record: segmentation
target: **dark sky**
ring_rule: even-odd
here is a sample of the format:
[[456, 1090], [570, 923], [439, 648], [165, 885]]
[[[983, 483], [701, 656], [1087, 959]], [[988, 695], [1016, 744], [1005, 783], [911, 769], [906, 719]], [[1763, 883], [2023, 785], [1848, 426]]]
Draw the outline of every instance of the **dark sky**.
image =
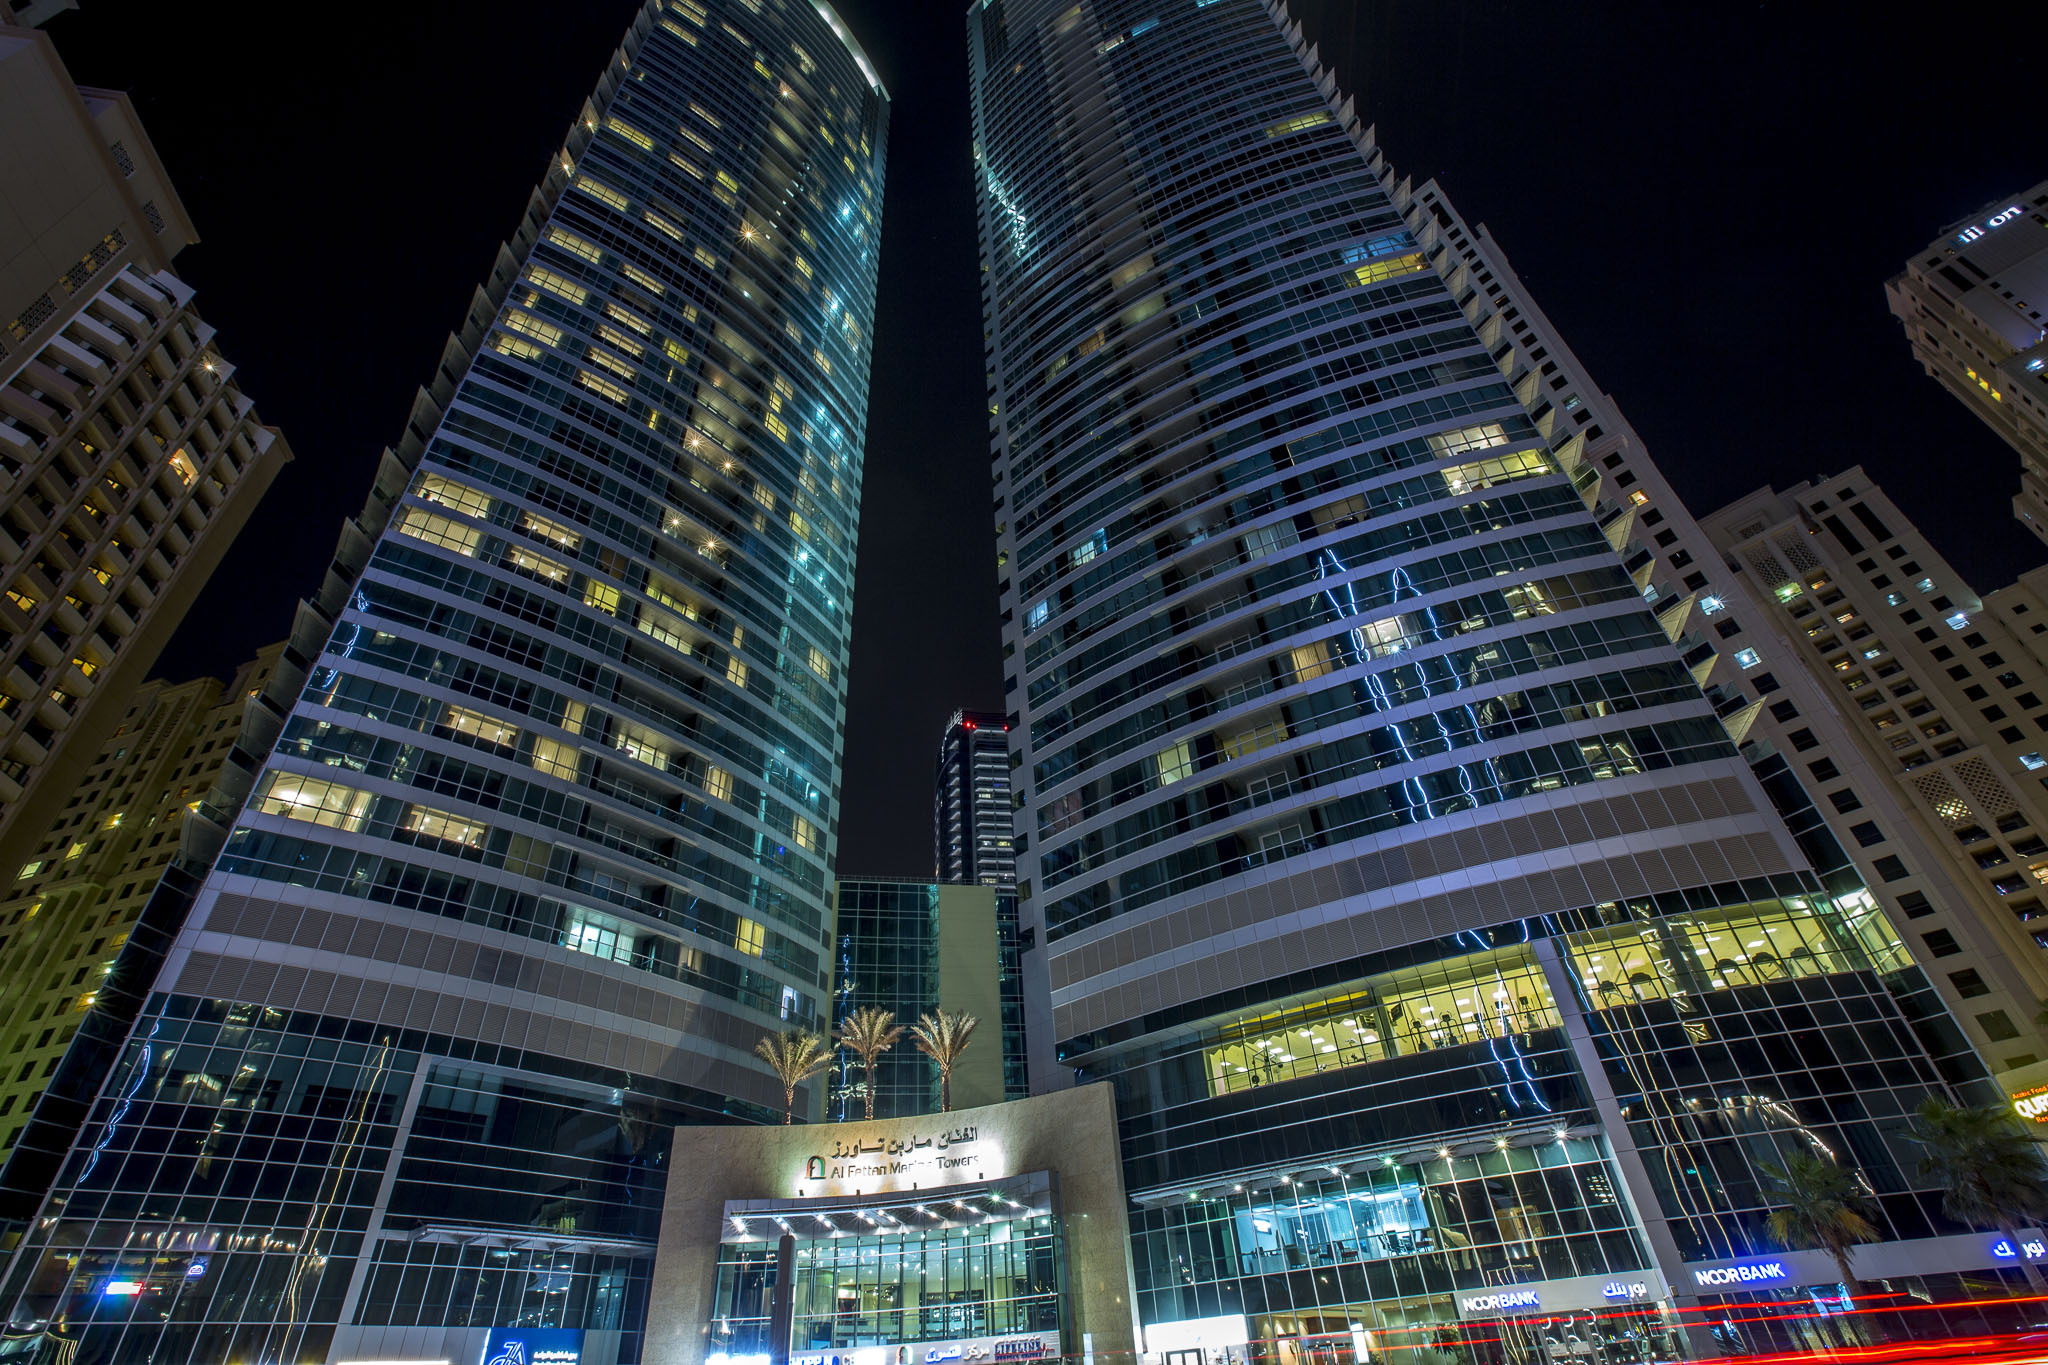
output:
[[[1864, 464], [1981, 592], [2040, 559], [2008, 511], [2017, 458], [1914, 366], [1883, 301], [1882, 281], [1943, 224], [2042, 176], [2044, 143], [1984, 118], [1992, 92], [2033, 89], [2026, 41], [1971, 43], [1967, 63], [1916, 40], [1876, 9], [1816, 5], [1470, 4], [1296, 0], [1294, 9], [1405, 174], [1439, 178], [1467, 217], [1487, 223], [1599, 384], [1615, 395], [1682, 495], [1701, 513], [1756, 487]], [[163, 660], [166, 675], [219, 672], [287, 629], [294, 600], [312, 589], [422, 381], [635, 7], [629, 0], [448, 0], [355, 13], [231, 0], [204, 7], [89, 0], [50, 28], [78, 81], [130, 90], [204, 240], [179, 259], [246, 390], [298, 453]], [[895, 97], [858, 577], [840, 862], [847, 871], [929, 874], [929, 778], [939, 728], [954, 706], [1001, 708], [961, 2], [845, 0], [840, 9]]]

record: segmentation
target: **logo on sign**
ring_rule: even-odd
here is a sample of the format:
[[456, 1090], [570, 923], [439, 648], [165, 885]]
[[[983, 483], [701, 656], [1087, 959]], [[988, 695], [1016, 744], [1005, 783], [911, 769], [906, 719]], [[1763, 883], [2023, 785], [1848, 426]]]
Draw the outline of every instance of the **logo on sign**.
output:
[[1781, 1261], [1767, 1261], [1693, 1271], [1698, 1286], [1711, 1287], [1783, 1280], [1790, 1277]]
[[583, 1333], [577, 1329], [515, 1329], [498, 1328], [489, 1333], [481, 1360], [483, 1365], [580, 1365]]
[[1611, 1301], [1631, 1301], [1649, 1297], [1649, 1285], [1643, 1281], [1624, 1282], [1620, 1281], [1611, 1281], [1602, 1287], [1603, 1297]]
[[2048, 1086], [2036, 1086], [2019, 1092], [2013, 1097], [2014, 1110], [2022, 1117], [2036, 1123], [2048, 1123]]
[[1961, 244], [1968, 244], [1984, 236], [1988, 231], [1993, 230], [2021, 216], [2024, 211], [2020, 205], [2012, 205], [1991, 216], [1982, 225], [1973, 225], [1957, 235], [1956, 241]]
[[1537, 1308], [1541, 1307], [1539, 1293], [1534, 1290], [1519, 1290], [1459, 1298], [1460, 1311], [1475, 1313], [1498, 1312], [1526, 1308]]
[[2048, 1245], [2036, 1238], [2022, 1239], [2017, 1252], [2012, 1241], [2001, 1237], [1991, 1247], [1992, 1254], [1999, 1259], [2017, 1259], [2022, 1251], [2026, 1259], [2031, 1261], [2048, 1257]]

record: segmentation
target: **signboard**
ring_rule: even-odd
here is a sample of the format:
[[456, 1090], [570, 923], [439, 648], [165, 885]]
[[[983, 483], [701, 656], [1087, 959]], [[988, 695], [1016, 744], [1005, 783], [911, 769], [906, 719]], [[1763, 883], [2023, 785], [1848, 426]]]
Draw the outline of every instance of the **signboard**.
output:
[[1506, 1285], [1481, 1286], [1458, 1292], [1454, 1300], [1460, 1318], [1471, 1320], [1527, 1316], [1531, 1317], [1652, 1305], [1668, 1297], [1669, 1290], [1661, 1274], [1652, 1268]]
[[977, 1125], [964, 1124], [946, 1128], [931, 1127], [931, 1117], [887, 1127], [875, 1135], [834, 1139], [824, 1150], [808, 1154], [796, 1182], [800, 1196], [909, 1189], [988, 1180], [1012, 1173], [1003, 1168], [1001, 1146], [992, 1138], [983, 1138]]
[[1956, 235], [1957, 244], [1967, 245], [1985, 236], [1987, 232], [1998, 228], [2023, 216], [2025, 211], [2022, 206], [2015, 204], [2006, 207], [1990, 215], [1982, 224], [1972, 225]]
[[2039, 1232], [2032, 1235], [2021, 1234], [2017, 1249], [2012, 1241], [2002, 1236], [1995, 1239], [1990, 1249], [1993, 1256], [2001, 1261], [2017, 1261], [2024, 1253], [2024, 1259], [2031, 1261], [2048, 1258], [2048, 1242], [2044, 1242]]
[[514, 1328], [500, 1327], [491, 1329], [487, 1336], [479, 1365], [580, 1365], [584, 1333], [579, 1329]]
[[1778, 1260], [1733, 1262], [1729, 1265], [1692, 1270], [1692, 1275], [1700, 1288], [1737, 1288], [1753, 1284], [1781, 1284], [1792, 1278], [1783, 1261]]
[[2023, 1119], [2032, 1124], [2048, 1125], [2048, 1083], [2024, 1088], [2014, 1093], [2012, 1099], [2014, 1111]]

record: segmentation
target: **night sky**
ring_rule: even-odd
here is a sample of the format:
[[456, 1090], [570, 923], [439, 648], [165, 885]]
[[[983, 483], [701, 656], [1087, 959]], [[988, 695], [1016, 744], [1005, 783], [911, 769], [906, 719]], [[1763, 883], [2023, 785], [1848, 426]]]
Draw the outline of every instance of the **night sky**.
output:
[[[1986, 115], [1999, 93], [2033, 89], [2024, 43], [1996, 41], [1937, 51], [1871, 6], [1295, 2], [1294, 8], [1402, 173], [1440, 180], [1466, 217], [1491, 227], [1526, 283], [1697, 513], [1755, 488], [1864, 464], [1981, 593], [2040, 560], [2008, 509], [2018, 458], [1914, 365], [1881, 284], [1944, 224], [2042, 177], [2041, 143]], [[297, 452], [162, 662], [167, 676], [220, 673], [288, 628], [294, 601], [318, 584], [343, 516], [358, 511], [378, 460], [636, 6], [630, 0], [435, 2], [349, 11], [227, 0], [203, 8], [89, 0], [49, 28], [77, 81], [129, 90], [204, 240], [178, 258], [246, 391]], [[839, 6], [894, 96], [858, 578], [840, 861], [845, 871], [930, 875], [930, 776], [940, 725], [955, 706], [1002, 709], [962, 14], [958, 0], [846, 0]]]

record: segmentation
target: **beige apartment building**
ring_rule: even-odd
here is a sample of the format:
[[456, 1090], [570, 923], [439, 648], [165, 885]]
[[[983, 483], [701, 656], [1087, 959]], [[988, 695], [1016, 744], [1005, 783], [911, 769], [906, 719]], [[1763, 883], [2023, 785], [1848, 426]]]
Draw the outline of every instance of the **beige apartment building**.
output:
[[1923, 368], [2020, 454], [2020, 487], [2012, 502], [2016, 517], [2037, 537], [2048, 542], [2048, 180], [1996, 201], [1949, 225], [1885, 287], [1888, 300]]
[[[2012, 870], [1979, 869], [1948, 828], [1923, 821], [1920, 800], [1862, 740], [1863, 714], [1831, 673], [1809, 668], [1790, 642], [1788, 607], [1770, 584], [1724, 554], [1680, 500], [1614, 400], [1593, 382], [1484, 226], [1465, 221], [1438, 183], [1402, 187], [1411, 224], [1546, 434], [1557, 457], [1573, 470], [1584, 497], [1603, 512], [1605, 529], [1669, 632], [1816, 868], [1862, 882], [1921, 965], [1939, 1003], [1913, 1010], [1933, 1052], [1954, 1054], [1959, 1040], [1942, 1041], [1948, 1015], [1995, 1072], [2008, 1073], [2048, 1058], [2048, 1039], [2033, 1018], [2048, 989], [2048, 955], [1995, 884]], [[1983, 826], [2016, 859], [2019, 848], [1994, 817]], [[1960, 589], [1953, 574], [1929, 553], [1926, 572]], [[1711, 447], [1678, 458], [1714, 459]]]
[[290, 453], [282, 437], [262, 425], [193, 304], [193, 290], [169, 271], [172, 257], [196, 235], [126, 95], [75, 85], [47, 36], [25, 26], [0, 28], [0, 245], [0, 679], [0, 870], [13, 877], [98, 752], [168, 639]]
[[232, 786], [237, 743], [249, 744], [242, 722], [278, 663], [282, 644], [267, 647], [225, 683], [210, 677], [176, 684], [154, 679], [130, 695], [122, 716], [23, 868], [0, 892], [0, 1046], [0, 1163], [4, 1163], [41, 1093], [168, 866], [186, 850], [188, 831], [212, 852], [219, 827], [200, 809], [227, 771]]

